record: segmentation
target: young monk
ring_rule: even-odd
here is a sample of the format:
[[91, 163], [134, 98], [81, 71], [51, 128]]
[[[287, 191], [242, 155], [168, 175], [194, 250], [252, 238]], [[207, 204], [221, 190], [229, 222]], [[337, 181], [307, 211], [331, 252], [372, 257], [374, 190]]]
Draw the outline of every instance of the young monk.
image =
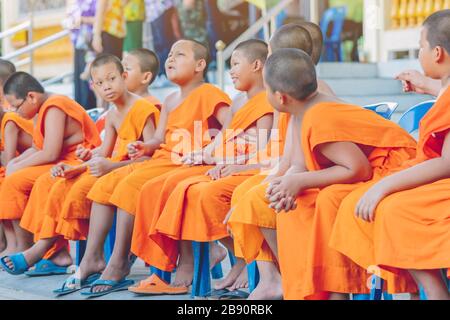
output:
[[[88, 198], [93, 201], [90, 218], [87, 250], [80, 267], [79, 279], [84, 280], [91, 275], [104, 270], [101, 280], [93, 284], [87, 295], [94, 296], [106, 294], [121, 289], [126, 289], [129, 284], [125, 279], [130, 271], [129, 255], [134, 218], [140, 189], [146, 182], [169, 171], [180, 167], [182, 157], [193, 150], [198, 151], [210, 142], [203, 139], [209, 129], [216, 128], [220, 129], [229, 117], [230, 101], [226, 94], [211, 85], [203, 83], [209, 60], [208, 49], [201, 44], [191, 40], [182, 40], [174, 44], [166, 64], [166, 69], [169, 79], [180, 87], [179, 91], [169, 96], [163, 106], [159, 125], [153, 139], [146, 143], [141, 142], [131, 143], [129, 153], [133, 160], [147, 155], [153, 158], [142, 163], [130, 165], [114, 171], [100, 179], [89, 192]], [[112, 224], [115, 208], [119, 208], [118, 213], [116, 241], [112, 257], [106, 269], [103, 257], [103, 244]]]
[[[216, 138], [217, 142], [222, 144], [215, 151], [213, 161], [207, 161], [209, 165], [181, 168], [148, 182], [141, 190], [132, 243], [132, 252], [143, 259], [149, 264], [162, 270], [172, 271], [177, 264], [179, 245], [180, 254], [174, 286], [187, 292], [187, 287], [191, 285], [193, 277], [193, 257], [191, 240], [206, 242], [221, 240], [229, 249], [233, 250], [232, 242], [222, 221], [229, 209], [229, 203], [233, 188], [247, 177], [238, 175], [239, 171], [247, 168], [243, 164], [256, 152], [267, 144], [268, 136], [273, 125], [273, 109], [267, 101], [263, 83], [262, 72], [268, 53], [268, 45], [260, 40], [248, 40], [238, 45], [232, 55], [230, 74], [236, 89], [244, 92], [246, 96], [239, 96], [233, 103], [233, 119], [229, 128], [223, 131], [223, 139]], [[158, 293], [158, 288], [152, 288], [151, 281], [146, 280], [136, 287], [129, 290], [138, 293]], [[226, 256], [225, 251], [222, 256], [212, 258], [213, 266]], [[245, 265], [243, 261], [239, 261], [238, 276]], [[157, 193], [161, 195], [152, 199], [151, 195]]]
[[[33, 122], [20, 117], [17, 113], [9, 112], [5, 112], [7, 108], [3, 93], [3, 85], [10, 76], [16, 72], [15, 65], [8, 61], [0, 59], [0, 121], [1, 125], [0, 130], [0, 149], [1, 153], [0, 178], [0, 187], [5, 175], [5, 168], [10, 161], [32, 146]], [[16, 253], [16, 241], [13, 226], [6, 221], [4, 225], [0, 223], [0, 257], [12, 253]]]
[[[313, 23], [306, 22], [301, 24], [291, 24], [283, 26], [275, 33], [270, 42], [269, 47], [269, 52], [275, 52], [280, 49], [287, 48], [293, 48], [300, 49], [310, 54], [315, 64], [319, 64], [323, 43], [323, 36], [319, 26]], [[232, 168], [240, 171], [239, 176], [246, 177], [241, 184], [234, 189], [233, 195], [231, 201], [231, 207], [235, 207], [237, 203], [249, 190], [258, 185], [266, 179], [269, 171], [267, 167], [263, 166], [246, 165]], [[286, 132], [289, 119], [288, 114], [281, 114], [275, 110], [274, 115], [274, 130], [278, 131], [278, 139], [272, 136], [266, 152], [265, 150], [257, 159], [265, 159], [270, 153], [273, 158], [273, 163], [283, 166], [283, 161], [280, 162], [278, 158], [283, 152]], [[238, 262], [224, 280], [217, 283], [215, 288], [218, 290], [226, 288], [231, 285], [230, 290], [239, 289], [243, 284], [246, 285], [246, 269], [243, 268], [242, 260], [238, 259]], [[318, 80], [319, 91], [334, 96], [335, 94], [327, 84], [322, 80]], [[223, 187], [228, 191], [228, 186], [226, 182]], [[261, 169], [266, 169], [261, 173], [256, 175]], [[242, 256], [238, 248], [237, 256]], [[238, 274], [239, 270], [243, 270], [243, 274]], [[227, 221], [232, 210], [225, 220]], [[213, 252], [212, 255], [218, 255]]]
[[[269, 54], [283, 48], [290, 48], [302, 50], [310, 55], [315, 65], [320, 62], [323, 46], [323, 35], [319, 26], [311, 22], [303, 22], [299, 24], [289, 24], [282, 27], [273, 35], [269, 45]], [[279, 145], [275, 149], [278, 155], [282, 155], [284, 149], [285, 137], [289, 120], [288, 114], [279, 112], [274, 110], [274, 129], [278, 130], [279, 136], [275, 143], [273, 136], [270, 143]], [[266, 179], [270, 179], [266, 176], [269, 171], [253, 176], [237, 187], [233, 193], [232, 204], [233, 209], [238, 201], [253, 187], [258, 185]], [[322, 93], [332, 96], [336, 95], [325, 81], [318, 79], [318, 90]], [[267, 154], [273, 148], [269, 145]], [[282, 162], [277, 161], [280, 166], [282, 168]], [[310, 37], [306, 34], [307, 31]]]
[[[148, 141], [152, 138], [159, 118], [159, 111], [152, 103], [128, 91], [126, 81], [128, 75], [125, 71], [120, 60], [112, 55], [101, 55], [95, 59], [91, 65], [92, 80], [98, 95], [104, 100], [114, 105], [107, 115], [105, 140], [100, 147], [93, 152], [81, 146], [77, 150], [80, 160], [86, 162], [81, 165], [90, 170], [74, 178], [66, 177], [66, 173], [75, 168], [66, 164], [60, 164], [52, 168], [52, 174], [44, 175], [37, 180], [30, 197], [28, 204], [21, 222], [21, 227], [34, 234], [35, 244], [23, 253], [28, 265], [31, 266], [43, 259], [33, 271], [26, 273], [30, 276], [65, 273], [66, 267], [72, 264], [72, 260], [67, 248], [67, 240], [79, 240], [86, 239], [91, 201], [85, 198], [90, 189], [100, 177], [116, 169], [130, 164], [127, 148], [129, 143], [140, 139]], [[51, 176], [68, 178], [55, 183]], [[66, 222], [71, 220], [79, 221], [76, 225]], [[151, 76], [144, 85], [148, 87]], [[49, 197], [42, 197], [44, 191]]]
[[[161, 110], [161, 103], [157, 98], [153, 96], [149, 90], [150, 85], [154, 82], [159, 69], [160, 63], [159, 59], [153, 51], [142, 48], [125, 53], [122, 63], [127, 75], [126, 82], [128, 91], [146, 99], [160, 110]], [[106, 112], [96, 121], [96, 125], [102, 137], [104, 137], [105, 133], [104, 131], [105, 127], [107, 112]]]
[[450, 222], [448, 192], [450, 185], [450, 160], [450, 114], [448, 109], [450, 104], [450, 10], [443, 10], [432, 15], [424, 22], [421, 34], [419, 59], [427, 77], [441, 81], [442, 88], [435, 105], [421, 121], [417, 157], [413, 160], [383, 173], [382, 179], [363, 186], [352, 193], [342, 203], [332, 235], [331, 246], [349, 257], [364, 268], [375, 265], [399, 275], [408, 271], [417, 284], [423, 286], [428, 300], [449, 300], [449, 293], [441, 273], [441, 269], [450, 267]]
[[[309, 239], [309, 229], [320, 190], [336, 184], [349, 185], [368, 180], [391, 162], [410, 158], [415, 146], [414, 140], [403, 130], [395, 124], [359, 107], [346, 104], [336, 98], [317, 92], [317, 81], [315, 70], [311, 60], [304, 52], [294, 49], [283, 49], [274, 53], [269, 59], [265, 69], [265, 79], [270, 101], [277, 110], [291, 114], [285, 152], [285, 159], [289, 159], [290, 168], [282, 176], [251, 190], [237, 205], [229, 221], [229, 225], [233, 233], [236, 245], [240, 247], [247, 262], [263, 257], [261, 261], [257, 260], [261, 278], [259, 285], [251, 295], [249, 299], [272, 299], [284, 297], [288, 299], [303, 299], [301, 289], [304, 269], [305, 258], [302, 249]], [[283, 291], [281, 285], [277, 262], [279, 262], [283, 279]], [[278, 220], [274, 221], [275, 213], [285, 211], [290, 213], [278, 215]], [[362, 290], [366, 288], [357, 288], [357, 292]]]
[[[27, 205], [30, 194], [37, 179], [48, 172], [56, 163], [63, 162], [68, 164], [77, 162], [76, 149], [80, 144], [86, 147], [95, 147], [99, 145], [100, 139], [95, 125], [83, 108], [83, 107], [67, 97], [47, 93], [38, 81], [30, 75], [22, 72], [18, 72], [12, 75], [7, 81], [4, 87], [4, 94], [12, 109], [17, 111], [21, 117], [28, 119], [36, 118], [36, 123], [33, 135], [33, 146], [18, 157], [9, 162], [6, 171], [6, 176], [0, 191], [0, 219], [12, 221], [17, 238], [17, 251], [22, 252], [32, 246], [32, 235], [20, 227], [20, 220]], [[5, 270], [14, 274], [23, 273], [29, 267], [23, 254], [18, 254], [2, 258], [1, 262]]]
[[157, 98], [153, 96], [149, 90], [149, 88], [153, 83], [157, 76], [160, 66], [160, 62], [156, 53], [148, 49], [140, 48], [141, 49], [136, 49], [126, 53], [122, 61], [124, 70], [127, 74], [126, 83], [128, 91], [148, 100], [151, 103], [159, 109], [161, 109], [161, 103]]
[[[319, 26], [311, 22], [303, 22], [299, 24], [289, 24], [282, 27], [273, 35], [269, 45], [269, 54], [283, 48], [290, 48], [299, 49], [311, 55], [312, 59], [316, 66], [320, 62], [323, 46], [323, 35]], [[267, 149], [269, 154], [273, 144], [279, 144], [275, 149], [278, 155], [283, 155], [285, 138], [289, 119], [288, 114], [280, 113], [274, 110], [274, 129], [278, 130], [279, 136], [276, 142], [271, 137], [271, 144]], [[234, 190], [232, 200], [232, 206], [233, 208], [242, 196], [253, 187], [258, 185], [266, 179], [268, 171], [264, 173], [256, 175], [248, 179]], [[320, 92], [331, 96], [335, 96], [335, 94], [325, 81], [318, 79], [318, 87]], [[309, 36], [305, 33], [308, 32]]]

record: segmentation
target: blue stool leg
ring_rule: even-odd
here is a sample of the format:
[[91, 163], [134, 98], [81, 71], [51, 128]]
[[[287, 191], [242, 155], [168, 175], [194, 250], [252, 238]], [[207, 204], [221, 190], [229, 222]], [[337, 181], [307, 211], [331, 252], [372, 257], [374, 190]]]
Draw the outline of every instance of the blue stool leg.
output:
[[259, 273], [256, 261], [247, 266], [248, 277], [249, 281], [249, 288], [250, 292], [254, 291], [257, 286], [259, 282]]
[[211, 274], [213, 279], [215, 280], [222, 279], [223, 277], [223, 272], [222, 268], [221, 263], [219, 263], [212, 269]]
[[209, 243], [203, 243], [193, 242], [194, 264], [194, 275], [192, 288], [191, 297], [206, 297], [209, 292], [211, 292], [211, 279], [210, 274], [209, 251]]
[[231, 267], [235, 267], [234, 266], [236, 263], [236, 258], [230, 251], [229, 254], [229, 258], [231, 266]]
[[420, 300], [424, 300], [424, 301], [428, 300], [427, 296], [422, 286], [419, 287], [420, 291]]
[[370, 296], [370, 300], [374, 300], [377, 301], [382, 300], [383, 294], [384, 280], [379, 277], [373, 276], [372, 277], [372, 287]]
[[371, 293], [369, 294], [353, 294], [352, 296], [352, 300], [368, 301], [369, 300], [382, 300], [383, 294], [383, 292], [384, 280], [378, 277], [372, 275], [371, 280]]
[[75, 263], [77, 267], [80, 266], [82, 260], [86, 250], [86, 241], [82, 240], [84, 241], [77, 241], [76, 244], [76, 254]]
[[169, 272], [163, 271], [154, 267], [150, 267], [150, 275], [156, 274], [156, 275], [164, 281], [169, 284], [171, 283], [171, 275], [173, 275]]
[[104, 254], [106, 262], [107, 263], [108, 263], [111, 257], [112, 253], [114, 249], [115, 240], [116, 236], [116, 223], [117, 213], [116, 215], [115, 213], [112, 227], [106, 239], [104, 247]]

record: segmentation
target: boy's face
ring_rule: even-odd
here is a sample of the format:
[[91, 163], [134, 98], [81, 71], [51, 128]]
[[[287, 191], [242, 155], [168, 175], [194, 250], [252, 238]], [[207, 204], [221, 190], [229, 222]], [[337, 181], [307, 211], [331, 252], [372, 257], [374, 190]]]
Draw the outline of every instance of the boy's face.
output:
[[107, 102], [112, 103], [121, 97], [125, 93], [126, 89], [126, 83], [127, 73], [121, 74], [117, 67], [114, 63], [109, 63], [102, 66], [92, 69], [91, 75], [95, 90], [100, 97]]
[[284, 112], [284, 109], [282, 104], [282, 100], [279, 92], [274, 92], [270, 86], [268, 85], [266, 81], [264, 81], [265, 89], [266, 89], [267, 99], [274, 109], [280, 112]]
[[22, 118], [29, 119], [33, 119], [38, 112], [40, 106], [38, 103], [37, 95], [31, 91], [24, 99], [17, 98], [15, 95], [4, 95], [11, 110], [18, 113]]
[[438, 47], [432, 48], [428, 40], [428, 30], [424, 27], [421, 31], [420, 45], [419, 56], [419, 60], [426, 76], [435, 79], [440, 79], [441, 77], [440, 70], [441, 72], [442, 67], [440, 62], [442, 58], [443, 50], [442, 48], [440, 51]]
[[167, 60], [165, 64], [166, 73], [169, 80], [174, 83], [180, 85], [192, 80], [196, 73], [201, 72], [203, 73], [204, 68], [202, 66], [201, 62], [196, 60], [193, 49], [193, 45], [188, 41], [184, 41], [182, 40], [175, 43], [172, 47]]
[[138, 58], [130, 54], [126, 54], [122, 62], [126, 73], [127, 73], [127, 77], [125, 82], [127, 86], [127, 90], [134, 93], [143, 87], [148, 87], [150, 81], [152, 76], [150, 72], [143, 73]]
[[254, 71], [253, 73], [254, 63], [250, 63], [248, 59], [242, 51], [237, 50], [232, 54], [231, 61], [231, 66], [230, 75], [233, 83], [236, 89], [240, 91], [245, 92], [249, 90], [252, 86]]

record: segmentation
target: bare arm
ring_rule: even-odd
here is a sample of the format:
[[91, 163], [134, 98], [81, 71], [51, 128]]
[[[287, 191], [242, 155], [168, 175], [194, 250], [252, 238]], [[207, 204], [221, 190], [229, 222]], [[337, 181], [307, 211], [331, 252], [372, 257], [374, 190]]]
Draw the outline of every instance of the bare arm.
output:
[[92, 45], [94, 49], [97, 53], [99, 53], [103, 52], [103, 48], [101, 35], [103, 30], [104, 20], [107, 9], [109, 4], [109, 0], [98, 0], [97, 5], [94, 25], [93, 36], [93, 40]]
[[[240, 155], [231, 159], [226, 159], [225, 163], [229, 163], [240, 164], [245, 163], [256, 157], [260, 151], [265, 149], [268, 143], [269, 139], [270, 129], [272, 128], [273, 120], [273, 115], [266, 115], [256, 121], [256, 131], [258, 134], [258, 140], [256, 141], [257, 147], [255, 152], [251, 154]], [[262, 166], [259, 164], [245, 164], [241, 165], [243, 170], [259, 169]]]
[[412, 189], [450, 177], [450, 133], [446, 134], [441, 157], [429, 160], [407, 169], [387, 177], [383, 179], [370, 188], [363, 196], [358, 203], [355, 210], [356, 216], [368, 222], [373, 222], [375, 218], [375, 212], [378, 205], [384, 198], [394, 193]]
[[49, 164], [55, 162], [59, 159], [63, 147], [65, 126], [67, 116], [63, 111], [56, 107], [48, 109], [44, 123], [46, 133], [44, 140], [44, 144], [43, 149], [33, 153], [29, 156], [14, 163], [13, 172], [29, 167]]
[[428, 94], [434, 96], [438, 96], [442, 87], [441, 81], [429, 78], [425, 76], [421, 73], [415, 70], [408, 70], [399, 74], [395, 79], [402, 81], [403, 85], [404, 92], [414, 92], [420, 94]]
[[[165, 135], [167, 127], [168, 120], [170, 112], [167, 106], [166, 102], [162, 107], [159, 122], [155, 131], [154, 128], [154, 124], [152, 129], [148, 127], [144, 132], [144, 141], [138, 141], [133, 143], [128, 146], [129, 155], [130, 159], [135, 160], [139, 158], [146, 157], [151, 157], [161, 146], [165, 141]], [[152, 135], [151, 132], [155, 132]]]
[[2, 157], [1, 161], [3, 166], [7, 166], [10, 161], [16, 157], [20, 130], [18, 126], [14, 122], [10, 121], [5, 125], [5, 130], [4, 135], [5, 139], [4, 144], [4, 150], [1, 155]]
[[322, 170], [297, 173], [291, 174], [274, 180], [271, 184], [267, 191], [267, 196], [271, 203], [271, 206], [278, 211], [285, 209], [287, 211], [292, 210], [296, 197], [308, 189], [323, 188], [336, 184], [351, 184], [366, 181], [372, 178], [373, 172], [372, 168], [366, 156], [356, 144], [349, 142], [337, 142], [333, 143], [327, 143], [319, 146], [317, 150], [324, 157], [334, 164], [328, 168]]

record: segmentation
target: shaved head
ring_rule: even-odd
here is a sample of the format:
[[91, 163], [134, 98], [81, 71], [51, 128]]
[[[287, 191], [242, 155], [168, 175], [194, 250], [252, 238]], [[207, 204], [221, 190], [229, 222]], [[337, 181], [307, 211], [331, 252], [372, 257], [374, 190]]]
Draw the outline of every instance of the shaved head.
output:
[[206, 67], [204, 73], [204, 77], [207, 74], [209, 65], [211, 61], [211, 58], [209, 46], [193, 39], [181, 39], [183, 40], [179, 40], [179, 42], [187, 42], [191, 44], [191, 47], [194, 54], [194, 58], [196, 61], [203, 60], [206, 62]]
[[97, 56], [93, 62], [91, 64], [90, 68], [91, 76], [93, 71], [93, 70], [109, 64], [114, 64], [117, 69], [117, 71], [121, 74], [125, 73], [124, 72], [124, 68], [122, 63], [120, 59], [114, 55], [110, 54], [102, 54], [98, 56]]
[[309, 55], [303, 51], [298, 49], [280, 49], [273, 53], [267, 60], [264, 72], [265, 80], [267, 84], [273, 92], [278, 92], [286, 94], [299, 101], [304, 101], [318, 89], [317, 77], [314, 63]]
[[311, 56], [313, 51], [313, 41], [309, 31], [305, 28], [298, 24], [287, 24], [278, 29], [270, 41], [270, 45], [273, 53], [281, 49], [299, 49], [305, 52]]
[[265, 63], [268, 55], [268, 44], [263, 41], [255, 39], [251, 39], [240, 43], [235, 49], [235, 51], [241, 51], [251, 64], [252, 63], [258, 59], [263, 64]]
[[[320, 59], [322, 54], [324, 37], [321, 28], [317, 24], [310, 22], [303, 22], [299, 24], [299, 25], [307, 30], [308, 30], [312, 40], [312, 50], [311, 57], [313, 61], [316, 66], [320, 61]], [[296, 49], [300, 49], [302, 48], [298, 48]]]
[[129, 55], [136, 57], [139, 62], [139, 65], [143, 73], [150, 72], [151, 72], [153, 76], [150, 82], [151, 83], [154, 81], [158, 74], [160, 67], [160, 62], [158, 57], [155, 52], [152, 51], [144, 48], [139, 48], [129, 52]]
[[426, 19], [423, 25], [427, 31], [427, 39], [433, 49], [434, 48], [439, 46], [444, 48], [447, 53], [450, 54], [450, 9], [439, 11], [430, 16]]

